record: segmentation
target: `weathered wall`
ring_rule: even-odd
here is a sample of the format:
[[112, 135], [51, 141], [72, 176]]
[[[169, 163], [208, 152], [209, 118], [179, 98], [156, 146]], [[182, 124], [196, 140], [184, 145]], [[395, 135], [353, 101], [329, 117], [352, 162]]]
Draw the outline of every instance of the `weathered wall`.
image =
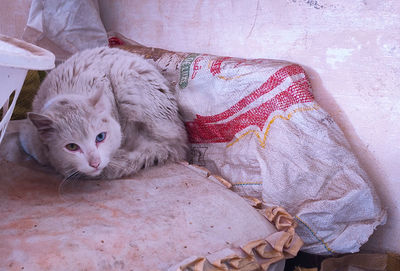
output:
[[31, 0], [15, 0], [17, 1], [9, 0], [1, 0], [0, 17], [0, 34], [12, 36], [12, 37], [21, 38], [26, 24], [29, 13], [30, 5]]
[[[398, 79], [400, 72], [400, 2], [395, 0], [380, 1], [374, 0], [331, 0], [270, 0], [248, 1], [221, 0], [217, 1], [207, 0], [188, 1], [124, 0], [114, 1], [100, 0], [102, 18], [107, 29], [117, 31], [145, 45], [180, 51], [190, 51], [251, 58], [257, 57], [283, 59], [299, 63], [305, 67], [310, 76], [317, 101], [332, 114], [349, 138], [356, 153], [373, 179], [385, 205], [389, 207], [389, 217], [386, 225], [378, 229], [368, 244], [368, 248], [390, 250], [400, 252], [400, 198], [400, 161], [400, 84]], [[0, 11], [0, 33], [21, 37], [29, 9], [29, 0], [3, 1]]]

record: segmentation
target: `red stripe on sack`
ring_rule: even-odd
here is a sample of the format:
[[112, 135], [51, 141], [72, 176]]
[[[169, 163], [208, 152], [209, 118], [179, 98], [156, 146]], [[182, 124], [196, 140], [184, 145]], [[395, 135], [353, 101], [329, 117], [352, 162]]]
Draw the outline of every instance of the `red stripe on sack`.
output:
[[211, 74], [214, 76], [220, 73], [221, 71], [221, 66], [222, 62], [224, 62], [226, 60], [231, 59], [231, 57], [220, 57], [222, 58], [217, 58], [212, 64], [210, 70]]
[[295, 74], [305, 73], [303, 69], [298, 65], [294, 64], [292, 65], [286, 66], [280, 69], [271, 76], [270, 76], [268, 80], [264, 83], [257, 89], [248, 95], [243, 98], [237, 103], [225, 111], [221, 113], [211, 116], [202, 116], [198, 115], [195, 117], [203, 122], [208, 123], [220, 121], [229, 117], [233, 115], [237, 112], [241, 110], [250, 104], [261, 96], [271, 91], [284, 81], [284, 80], [290, 76], [297, 75]]
[[194, 121], [185, 123], [191, 143], [213, 143], [230, 142], [238, 132], [250, 126], [257, 126], [261, 131], [272, 112], [279, 110], [286, 111], [291, 106], [301, 103], [311, 102], [313, 101], [313, 97], [309, 90], [309, 82], [304, 78], [295, 82], [289, 87], [271, 99], [257, 107], [250, 110], [227, 122], [218, 124], [205, 122], [203, 118], [196, 118]]

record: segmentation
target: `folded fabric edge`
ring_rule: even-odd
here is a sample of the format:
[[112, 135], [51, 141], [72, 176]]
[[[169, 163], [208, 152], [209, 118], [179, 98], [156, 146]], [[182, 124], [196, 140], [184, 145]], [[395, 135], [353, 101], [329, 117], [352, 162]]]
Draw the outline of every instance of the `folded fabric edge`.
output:
[[[355, 253], [359, 252], [361, 247], [366, 244], [378, 226], [385, 225], [387, 218], [387, 211], [384, 209], [382, 209], [378, 216], [374, 219], [373, 223], [366, 224], [364, 220], [359, 223], [364, 226], [363, 231], [363, 235], [360, 235], [358, 239], [354, 239], [354, 245], [352, 249], [346, 248], [341, 250], [336, 248], [336, 245], [333, 243], [335, 239], [331, 241], [326, 242], [317, 236], [313, 230], [308, 225], [302, 224], [307, 227], [318, 242], [318, 244], [322, 244], [327, 251], [316, 251], [316, 244], [310, 245], [306, 245], [302, 247], [302, 251], [308, 253], [322, 255], [335, 255], [349, 253]], [[295, 218], [301, 223], [305, 223], [297, 217]]]
[[192, 256], [175, 265], [168, 269], [168, 271], [187, 271], [191, 270], [196, 271], [239, 270], [267, 270], [271, 265], [284, 259], [295, 257], [302, 246], [303, 242], [299, 236], [295, 232], [296, 223], [293, 217], [281, 207], [269, 207], [264, 210], [264, 216], [272, 223], [278, 231], [271, 234], [264, 239], [252, 241], [239, 248], [231, 248], [212, 253], [207, 256]]

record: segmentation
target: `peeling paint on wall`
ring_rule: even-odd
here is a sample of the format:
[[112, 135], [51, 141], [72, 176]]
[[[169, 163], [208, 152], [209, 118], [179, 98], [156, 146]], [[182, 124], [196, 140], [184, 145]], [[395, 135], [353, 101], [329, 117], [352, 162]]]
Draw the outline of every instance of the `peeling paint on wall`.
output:
[[[312, 7], [316, 9], [322, 9], [325, 7], [317, 2], [319, 1], [313, 0], [305, 0], [301, 1], [299, 0], [299, 2], [303, 2], [311, 7]], [[298, 1], [296, 0], [292, 0], [292, 2], [296, 3]]]
[[331, 68], [336, 69], [337, 69], [337, 63], [341, 63], [346, 62], [349, 57], [352, 56], [354, 49], [340, 48], [328, 48], [326, 52], [326, 60], [327, 64], [329, 64]]

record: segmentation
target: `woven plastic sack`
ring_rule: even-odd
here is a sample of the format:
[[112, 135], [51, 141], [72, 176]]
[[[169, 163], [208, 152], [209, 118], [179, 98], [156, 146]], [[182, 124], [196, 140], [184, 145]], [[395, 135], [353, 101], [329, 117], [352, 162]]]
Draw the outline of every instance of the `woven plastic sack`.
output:
[[[297, 219], [299, 226], [297, 231], [305, 243], [302, 250], [310, 253], [326, 254], [356, 252], [367, 240], [377, 226], [385, 223], [386, 215], [366, 173], [361, 168], [342, 132], [332, 118], [314, 100], [307, 77], [301, 66], [283, 61], [260, 59], [251, 60], [200, 54], [178, 53], [142, 47], [135, 45], [124, 48], [154, 60], [176, 89], [179, 102], [192, 145], [192, 159], [194, 163], [206, 167], [214, 173], [219, 174], [232, 183], [235, 191], [244, 196], [253, 196], [263, 200], [266, 204], [282, 206]], [[122, 43], [128, 41], [121, 39]]]
[[269, 208], [261, 214], [243, 199], [222, 185], [205, 170], [183, 163], [178, 163], [147, 169], [127, 179], [104, 181], [76, 181], [67, 186], [62, 193], [57, 192], [61, 177], [41, 168], [23, 152], [18, 144], [18, 130], [12, 121], [4, 141], [0, 147], [0, 221], [0, 270], [7, 270], [133, 270], [197, 270], [201, 271], [222, 270], [262, 270], [283, 271], [284, 259], [296, 255], [303, 242], [294, 232], [296, 223], [290, 215], [280, 208]]

